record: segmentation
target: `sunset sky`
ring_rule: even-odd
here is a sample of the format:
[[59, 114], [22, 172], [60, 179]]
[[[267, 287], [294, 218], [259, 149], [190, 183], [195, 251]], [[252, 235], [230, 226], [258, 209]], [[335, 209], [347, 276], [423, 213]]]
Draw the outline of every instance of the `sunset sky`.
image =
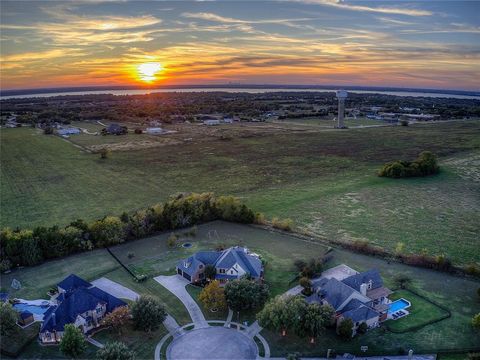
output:
[[258, 1], [139, 2], [90, 0], [70, 2], [38, 1], [1, 1], [1, 89], [111, 85], [151, 85], [248, 83], [263, 84], [320, 84], [437, 88], [480, 90], [480, 1], [348, 1], [326, 0]]

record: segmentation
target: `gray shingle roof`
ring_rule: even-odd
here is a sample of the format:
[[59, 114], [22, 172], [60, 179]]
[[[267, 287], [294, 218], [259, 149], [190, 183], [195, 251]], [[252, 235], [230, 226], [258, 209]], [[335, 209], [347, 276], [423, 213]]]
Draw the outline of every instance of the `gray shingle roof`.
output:
[[371, 279], [372, 283], [372, 289], [378, 288], [383, 286], [383, 281], [377, 269], [373, 269], [351, 276], [342, 280], [343, 283], [349, 286], [358, 291], [360, 291], [360, 286], [364, 283], [368, 283]]
[[323, 295], [324, 299], [336, 310], [347, 300], [354, 291], [352, 288], [340, 281], [334, 278], [330, 278], [320, 289], [318, 294]]
[[379, 316], [379, 313], [368, 306], [363, 305], [358, 308], [347, 311], [342, 314], [343, 317], [352, 319], [352, 321], [357, 322], [362, 322]]

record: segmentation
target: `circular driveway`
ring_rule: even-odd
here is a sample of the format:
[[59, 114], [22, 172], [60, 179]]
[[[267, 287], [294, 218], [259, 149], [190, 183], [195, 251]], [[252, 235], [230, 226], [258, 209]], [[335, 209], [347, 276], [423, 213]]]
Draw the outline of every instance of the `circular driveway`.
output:
[[221, 326], [214, 326], [190, 331], [175, 339], [172, 342], [168, 347], [166, 353], [168, 360], [177, 360], [212, 359], [256, 359], [258, 352], [257, 346], [253, 340], [239, 331]]

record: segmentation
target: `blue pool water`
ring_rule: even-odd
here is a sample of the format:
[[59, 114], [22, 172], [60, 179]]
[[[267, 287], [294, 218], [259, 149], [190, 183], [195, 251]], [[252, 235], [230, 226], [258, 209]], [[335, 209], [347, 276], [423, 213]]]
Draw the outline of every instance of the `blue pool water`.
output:
[[30, 305], [22, 303], [18, 303], [13, 305], [13, 308], [17, 310], [18, 312], [22, 312], [26, 311], [35, 314], [39, 315], [43, 314], [48, 310], [49, 306]]
[[394, 313], [397, 311], [402, 310], [410, 306], [410, 303], [404, 299], [402, 298], [391, 303], [388, 311], [390, 312], [388, 313]]

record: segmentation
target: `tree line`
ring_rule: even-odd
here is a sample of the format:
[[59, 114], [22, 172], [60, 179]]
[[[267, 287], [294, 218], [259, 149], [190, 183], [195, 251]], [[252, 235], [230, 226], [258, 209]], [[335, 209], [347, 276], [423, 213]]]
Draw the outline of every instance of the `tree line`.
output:
[[131, 214], [125, 212], [120, 216], [109, 216], [90, 222], [78, 219], [63, 227], [56, 225], [49, 227], [38, 226], [32, 229], [15, 229], [5, 228], [0, 231], [0, 271], [6, 271], [13, 267], [38, 265], [44, 261], [98, 248], [102, 248], [145, 237], [156, 232], [177, 229], [216, 220], [222, 220], [241, 223], [253, 223], [255, 219], [255, 213], [236, 198], [231, 196], [216, 196], [212, 193], [189, 193], [176, 196], [162, 204], [158, 204], [146, 209], [138, 210]]

